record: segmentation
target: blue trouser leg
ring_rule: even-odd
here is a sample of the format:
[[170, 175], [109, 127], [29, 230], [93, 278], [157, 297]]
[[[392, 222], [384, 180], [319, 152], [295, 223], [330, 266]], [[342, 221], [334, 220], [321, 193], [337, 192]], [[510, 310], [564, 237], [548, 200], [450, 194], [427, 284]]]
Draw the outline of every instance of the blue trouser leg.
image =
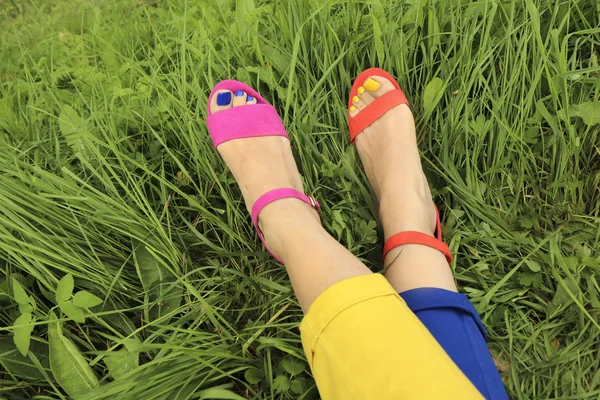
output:
[[486, 343], [486, 333], [478, 313], [468, 299], [462, 294], [438, 288], [419, 288], [400, 293], [400, 295], [410, 308], [427, 328], [451, 358], [483, 395], [487, 399], [509, 399]]

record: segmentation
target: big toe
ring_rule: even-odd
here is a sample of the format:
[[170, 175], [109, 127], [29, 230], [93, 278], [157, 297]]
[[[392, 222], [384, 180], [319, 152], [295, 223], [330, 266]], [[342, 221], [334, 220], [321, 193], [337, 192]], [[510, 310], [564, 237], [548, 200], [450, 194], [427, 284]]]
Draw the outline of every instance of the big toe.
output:
[[362, 96], [370, 96], [374, 98], [379, 97], [384, 94], [395, 89], [395, 85], [391, 81], [386, 78], [377, 75], [366, 78], [362, 85], [365, 90]]
[[233, 103], [232, 99], [234, 97], [232, 92], [228, 90], [219, 90], [212, 96], [211, 101], [210, 107], [211, 113], [215, 113], [232, 107]]

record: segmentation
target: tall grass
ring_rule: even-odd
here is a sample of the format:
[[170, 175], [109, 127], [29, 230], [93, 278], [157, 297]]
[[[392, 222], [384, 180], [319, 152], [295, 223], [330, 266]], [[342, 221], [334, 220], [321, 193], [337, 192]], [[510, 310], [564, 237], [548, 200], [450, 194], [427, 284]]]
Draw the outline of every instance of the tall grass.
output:
[[[347, 135], [346, 100], [354, 77], [365, 68], [378, 65], [396, 75], [414, 110], [426, 172], [443, 218], [446, 237], [457, 256], [452, 268], [461, 287], [483, 315], [491, 350], [513, 399], [598, 399], [600, 395], [600, 139], [600, 4], [593, 0], [565, 1], [538, 0], [340, 1], [328, 0], [136, 1], [37, 1], [27, 2], [0, 1], [0, 60], [0, 366], [0, 398], [67, 398], [73, 389], [56, 372], [57, 358], [48, 347], [48, 331], [59, 325], [100, 382], [77, 396], [87, 399], [263, 398], [308, 399], [319, 397], [301, 348], [297, 327], [302, 315], [283, 269], [260, 247], [233, 180], [210, 143], [205, 125], [207, 93], [220, 79], [235, 78], [255, 86], [279, 110], [286, 123], [307, 190], [317, 195], [324, 209], [323, 221], [328, 230], [375, 271], [381, 271], [381, 235], [376, 226], [376, 205]], [[76, 290], [88, 290], [103, 301], [86, 311], [83, 324], [66, 315], [55, 296], [60, 279], [73, 275]], [[15, 279], [33, 299], [33, 330], [27, 356], [22, 356], [13, 343], [13, 324], [22, 312], [15, 296]]]

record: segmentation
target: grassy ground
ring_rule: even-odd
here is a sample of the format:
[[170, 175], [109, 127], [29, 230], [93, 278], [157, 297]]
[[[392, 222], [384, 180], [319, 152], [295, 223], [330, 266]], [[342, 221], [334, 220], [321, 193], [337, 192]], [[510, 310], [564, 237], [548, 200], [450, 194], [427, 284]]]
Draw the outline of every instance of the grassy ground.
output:
[[307, 190], [314, 193], [324, 206], [323, 222], [330, 232], [375, 271], [381, 271], [381, 233], [376, 226], [376, 206], [347, 135], [345, 104], [353, 78], [368, 66], [381, 66], [397, 76], [415, 111], [424, 161], [451, 248], [457, 256], [452, 266], [461, 288], [478, 308], [488, 331], [489, 344], [512, 399], [600, 399], [600, 65], [600, 3], [594, 0], [471, 0], [339, 1], [332, 0], [138, 1], [91, 2], [87, 0], [23, 2], [0, 0], [0, 263], [0, 398], [165, 399], [203, 398], [312, 399], [319, 397], [302, 351], [297, 327], [302, 316], [283, 269], [261, 248], [232, 179], [210, 144], [204, 122], [206, 99], [212, 85], [229, 76], [253, 84], [277, 106], [289, 130]]

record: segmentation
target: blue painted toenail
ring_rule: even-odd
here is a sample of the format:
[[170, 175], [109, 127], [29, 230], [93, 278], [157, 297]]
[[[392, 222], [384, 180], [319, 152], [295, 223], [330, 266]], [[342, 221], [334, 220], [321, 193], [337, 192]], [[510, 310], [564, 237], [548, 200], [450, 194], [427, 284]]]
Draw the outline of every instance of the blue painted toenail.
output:
[[244, 91], [240, 90], [238, 90], [237, 92], [236, 90], [235, 96], [238, 97], [239, 97], [244, 95]]
[[250, 96], [248, 96], [247, 99], [248, 102], [254, 100], [254, 97]]
[[231, 92], [222, 92], [217, 95], [217, 105], [220, 106], [225, 106], [230, 104], [231, 102]]

